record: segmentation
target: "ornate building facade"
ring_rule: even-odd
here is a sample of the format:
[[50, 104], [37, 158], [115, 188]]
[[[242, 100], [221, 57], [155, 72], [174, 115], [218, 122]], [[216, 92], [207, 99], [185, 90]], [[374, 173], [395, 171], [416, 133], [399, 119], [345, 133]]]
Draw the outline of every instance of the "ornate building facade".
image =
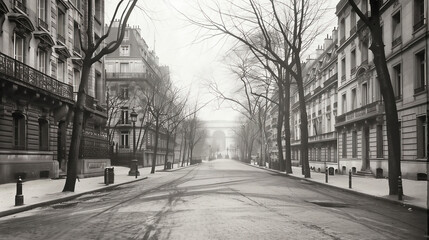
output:
[[[78, 30], [84, 31], [84, 19], [88, 14], [85, 7], [86, 1], [42, 0], [36, 1], [16, 0], [4, 1], [0, 1], [0, 85], [0, 182], [14, 181], [18, 176], [29, 179], [42, 178], [54, 178], [66, 173], [69, 143], [71, 138], [73, 107], [77, 88], [80, 82], [80, 73], [82, 58], [78, 37]], [[103, 131], [106, 118], [105, 109], [99, 105], [105, 101], [103, 63], [97, 62], [91, 72], [86, 105], [87, 114], [78, 165], [78, 175], [82, 177], [102, 174], [105, 166], [110, 165], [106, 153], [107, 139]], [[104, 1], [94, 0], [95, 8], [92, 14], [95, 18], [94, 32], [96, 36], [102, 36], [104, 21]]]

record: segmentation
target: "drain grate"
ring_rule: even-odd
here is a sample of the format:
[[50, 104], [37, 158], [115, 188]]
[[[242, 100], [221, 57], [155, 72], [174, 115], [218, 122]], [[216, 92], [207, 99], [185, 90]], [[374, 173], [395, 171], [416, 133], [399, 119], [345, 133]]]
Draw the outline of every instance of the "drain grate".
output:
[[318, 205], [323, 207], [327, 207], [338, 208], [348, 207], [349, 205], [345, 203], [333, 201], [326, 201], [318, 200], [314, 200], [312, 201], [307, 201], [307, 202]]

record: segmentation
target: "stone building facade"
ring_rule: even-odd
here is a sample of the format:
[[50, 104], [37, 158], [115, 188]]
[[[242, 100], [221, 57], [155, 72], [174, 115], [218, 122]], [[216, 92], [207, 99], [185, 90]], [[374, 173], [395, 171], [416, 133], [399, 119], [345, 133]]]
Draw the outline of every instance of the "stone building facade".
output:
[[[14, 181], [18, 176], [28, 179], [43, 178], [54, 178], [66, 173], [69, 143], [71, 138], [73, 108], [75, 96], [80, 79], [81, 60], [82, 54], [77, 36], [79, 27], [83, 32], [83, 22], [87, 14], [85, 6], [86, 1], [42, 0], [37, 1], [11, 0], [0, 2], [0, 85], [0, 182]], [[103, 130], [106, 119], [105, 109], [99, 105], [105, 101], [104, 92], [103, 62], [97, 62], [91, 72], [86, 105], [88, 112], [79, 158], [78, 175], [82, 177], [102, 174], [104, 166], [110, 165], [104, 150], [107, 148], [106, 135]], [[104, 1], [94, 0], [95, 6], [95, 36], [101, 36], [103, 32], [104, 18]]]
[[[343, 171], [351, 170], [355, 172], [386, 177], [388, 173], [387, 161], [388, 155], [387, 136], [384, 107], [371, 52], [368, 48], [371, 44], [371, 37], [369, 31], [346, 1], [340, 1], [337, 7], [337, 14], [339, 21], [339, 33], [340, 39], [338, 50], [339, 79], [338, 84], [338, 100], [340, 108], [340, 113], [336, 119], [336, 127], [338, 135], [340, 166]], [[427, 76], [428, 68], [428, 43], [427, 6], [428, 2], [423, 0], [397, 0], [393, 1], [384, 1], [381, 8], [383, 36], [388, 67], [397, 99], [398, 117], [400, 122], [401, 150], [401, 165], [403, 177], [414, 179], [419, 175], [427, 175], [427, 122], [428, 100]], [[363, 0], [357, 4], [367, 16], [371, 14], [369, 4]]]
[[[106, 56], [105, 60], [106, 72], [106, 81], [109, 95], [108, 120], [109, 136], [111, 147], [111, 154], [112, 164], [124, 165], [128, 165], [133, 158], [134, 142], [133, 125], [130, 116], [133, 110], [138, 114], [137, 120], [135, 124], [136, 138], [136, 156], [141, 166], [151, 166], [154, 157], [155, 134], [153, 126], [149, 121], [150, 115], [146, 108], [147, 104], [147, 98], [153, 90], [154, 85], [161, 81], [169, 81], [169, 69], [165, 66], [159, 66], [159, 60], [154, 51], [150, 50], [146, 42], [141, 35], [139, 27], [126, 27], [124, 40], [119, 48], [114, 52]], [[167, 148], [167, 135], [165, 129], [162, 129], [158, 142], [158, 149], [156, 159], [156, 165], [163, 165]], [[170, 139], [168, 161], [172, 161], [173, 153], [173, 139]], [[118, 29], [118, 24], [114, 23], [111, 30], [114, 37]]]

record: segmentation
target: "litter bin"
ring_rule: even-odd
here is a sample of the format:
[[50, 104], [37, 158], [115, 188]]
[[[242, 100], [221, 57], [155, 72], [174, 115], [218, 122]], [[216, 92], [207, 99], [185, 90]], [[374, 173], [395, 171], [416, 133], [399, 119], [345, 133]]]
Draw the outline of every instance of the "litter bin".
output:
[[171, 162], [167, 162], [167, 169], [171, 169]]
[[328, 171], [329, 169], [329, 175], [334, 175], [335, 169], [333, 167], [329, 167]]
[[376, 171], [376, 178], [383, 178], [383, 169], [381, 168], [377, 168]]
[[114, 167], [106, 167], [104, 171], [104, 184], [113, 184], [114, 182]]

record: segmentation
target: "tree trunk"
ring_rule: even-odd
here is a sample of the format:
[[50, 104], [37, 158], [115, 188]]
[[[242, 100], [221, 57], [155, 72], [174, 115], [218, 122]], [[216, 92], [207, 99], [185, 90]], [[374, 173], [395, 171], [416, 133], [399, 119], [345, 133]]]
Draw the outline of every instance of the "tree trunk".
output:
[[285, 95], [284, 102], [284, 121], [285, 141], [285, 171], [290, 174], [292, 173], [291, 154], [291, 144], [290, 123], [290, 75], [286, 73], [284, 84], [284, 93], [285, 91], [284, 97]]
[[308, 124], [304, 93], [303, 80], [301, 73], [301, 66], [300, 59], [297, 57], [296, 62], [298, 79], [296, 79], [297, 84], [298, 88], [299, 101], [300, 113], [301, 122], [300, 126], [301, 134], [300, 139], [301, 143], [300, 150], [300, 155], [302, 163], [302, 173], [306, 178], [310, 178], [310, 173], [308, 155]]
[[[279, 89], [278, 91], [278, 95], [279, 101], [278, 107], [277, 132], [277, 136], [276, 140], [277, 142], [278, 156], [279, 170], [283, 172], [284, 170], [285, 172], [285, 165], [283, 153], [282, 137], [283, 135], [282, 131], [284, 118], [284, 89], [282, 83], [278, 83], [280, 84], [277, 84]], [[279, 70], [279, 76], [284, 76], [281, 74], [281, 70]], [[282, 79], [284, 78], [280, 77], [278, 78]]]
[[[378, 24], [373, 24], [374, 31], [371, 33], [373, 37], [373, 41], [370, 48], [374, 55], [374, 61], [380, 87], [381, 92], [383, 97], [386, 116], [387, 135], [388, 145], [388, 168], [389, 190], [389, 195], [394, 195], [398, 194], [398, 178], [401, 174], [400, 141], [400, 135], [398, 129], [400, 129], [397, 110], [396, 101], [388, 69], [386, 63], [386, 59], [382, 39], [381, 28], [377, 19]], [[372, 21], [379, 18], [373, 18]]]
[[152, 160], [152, 165], [151, 172], [149, 173], [153, 174], [155, 173], [156, 161], [157, 157], [158, 145], [159, 127], [160, 129], [158, 117], [155, 122], [156, 123], [155, 128], [155, 141], [154, 152], [154, 156]]
[[63, 192], [74, 192], [77, 175], [77, 164], [80, 150], [80, 146], [82, 135], [84, 122], [84, 118], [86, 95], [86, 91], [88, 83], [91, 65], [86, 62], [89, 61], [85, 59], [82, 70], [81, 81], [79, 88], [77, 102], [76, 100], [74, 111], [72, 137], [70, 144], [69, 157], [67, 164], [67, 177]]
[[185, 134], [184, 140], [184, 144], [183, 153], [182, 162], [181, 166], [183, 167], [185, 162], [186, 156], [186, 151], [187, 143], [186, 132]]
[[164, 162], [164, 170], [167, 169], [168, 156], [169, 152], [169, 144], [170, 138], [168, 133], [167, 132], [167, 137], [166, 152]]

